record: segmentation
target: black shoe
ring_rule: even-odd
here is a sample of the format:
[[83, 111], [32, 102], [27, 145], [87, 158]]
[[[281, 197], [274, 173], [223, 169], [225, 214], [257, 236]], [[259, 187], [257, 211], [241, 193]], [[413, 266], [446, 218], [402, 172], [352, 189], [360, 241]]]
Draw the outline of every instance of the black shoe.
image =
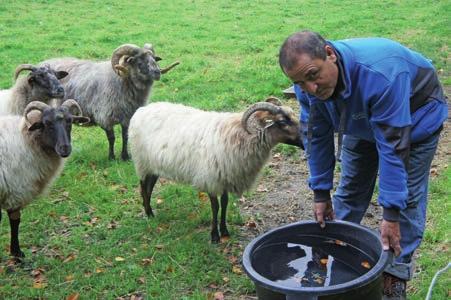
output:
[[387, 273], [383, 273], [384, 279], [384, 281], [383, 300], [405, 300], [407, 299], [406, 292], [406, 281], [402, 279], [396, 277]]

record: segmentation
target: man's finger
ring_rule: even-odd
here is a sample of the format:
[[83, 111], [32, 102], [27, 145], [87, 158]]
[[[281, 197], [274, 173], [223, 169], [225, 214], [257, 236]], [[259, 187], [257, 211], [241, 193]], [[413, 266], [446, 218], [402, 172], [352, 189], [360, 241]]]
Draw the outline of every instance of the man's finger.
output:
[[324, 216], [322, 212], [318, 212], [317, 214], [316, 212], [316, 218], [318, 222], [319, 223], [321, 228], [324, 228], [325, 227]]
[[392, 244], [392, 248], [394, 252], [395, 256], [399, 256], [402, 250], [400, 246], [399, 242], [396, 242]]
[[382, 239], [383, 249], [384, 251], [388, 251], [390, 249], [390, 245], [389, 240], [387, 237], [383, 236], [380, 238]]

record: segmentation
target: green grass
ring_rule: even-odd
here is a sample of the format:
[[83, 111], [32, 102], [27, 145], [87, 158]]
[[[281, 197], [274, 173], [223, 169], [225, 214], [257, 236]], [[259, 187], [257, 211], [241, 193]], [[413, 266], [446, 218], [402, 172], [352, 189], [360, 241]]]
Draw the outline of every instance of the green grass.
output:
[[[158, 55], [163, 56], [162, 67], [178, 59], [182, 64], [154, 84], [152, 101], [172, 101], [207, 109], [235, 111], [270, 95], [281, 96], [281, 90], [290, 84], [280, 71], [277, 60], [278, 48], [288, 35], [299, 29], [310, 28], [332, 39], [369, 36], [382, 36], [395, 39], [423, 53], [434, 61], [445, 84], [450, 84], [449, 54], [451, 5], [446, 1], [179, 1], [54, 1], [50, 0], [30, 1], [0, 1], [0, 88], [11, 87], [14, 69], [20, 63], [35, 63], [51, 57], [72, 56], [95, 59], [107, 59], [118, 45], [125, 43], [142, 44], [152, 42]], [[208, 299], [216, 291], [224, 291], [233, 300], [239, 295], [254, 292], [253, 286], [246, 276], [232, 271], [235, 260], [243, 252], [238, 240], [238, 227], [243, 223], [236, 205], [230, 205], [229, 222], [233, 238], [227, 243], [216, 246], [209, 244], [210, 205], [199, 198], [197, 191], [189, 187], [167, 183], [157, 185], [155, 196], [161, 198], [161, 203], [152, 202], [158, 217], [149, 220], [143, 216], [137, 187], [138, 181], [131, 162], [107, 161], [107, 139], [99, 128], [78, 128], [74, 129], [73, 143], [74, 149], [62, 175], [46, 195], [23, 210], [20, 239], [27, 258], [22, 267], [8, 267], [9, 225], [4, 215], [0, 233], [0, 298], [15, 299], [45, 298], [61, 299], [78, 292], [82, 299], [100, 298], [109, 299], [121, 296], [141, 295], [154, 299]], [[450, 171], [432, 186], [430, 221], [418, 262], [425, 271], [416, 279], [413, 299], [422, 299], [434, 272], [449, 260], [449, 210], [442, 210], [443, 202], [449, 203]], [[448, 288], [442, 279], [436, 291], [446, 297]], [[36, 269], [45, 277], [45, 286], [36, 285]], [[281, 147], [283, 154], [293, 155], [292, 149]], [[116, 156], [120, 147], [120, 138], [116, 144]]]

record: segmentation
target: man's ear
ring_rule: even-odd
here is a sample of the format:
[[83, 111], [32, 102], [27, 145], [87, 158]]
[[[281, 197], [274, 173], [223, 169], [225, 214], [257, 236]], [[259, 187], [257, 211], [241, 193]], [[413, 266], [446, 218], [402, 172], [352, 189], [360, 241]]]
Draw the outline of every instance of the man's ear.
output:
[[44, 126], [43, 122], [36, 122], [32, 124], [28, 129], [28, 131], [33, 131], [44, 128]]
[[326, 53], [327, 57], [327, 59], [328, 59], [333, 62], [335, 63], [337, 59], [334, 49], [329, 45], [326, 45], [325, 48]]

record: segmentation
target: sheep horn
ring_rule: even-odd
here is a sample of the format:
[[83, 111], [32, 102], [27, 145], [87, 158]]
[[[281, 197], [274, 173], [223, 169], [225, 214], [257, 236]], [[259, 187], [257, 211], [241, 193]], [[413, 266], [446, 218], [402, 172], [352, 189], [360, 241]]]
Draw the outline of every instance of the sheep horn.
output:
[[152, 57], [153, 56], [155, 52], [153, 48], [153, 45], [149, 43], [145, 43], [143, 47], [143, 49], [144, 49], [151, 52]]
[[[76, 116], [80, 116], [82, 115], [82, 111], [81, 108], [77, 102], [73, 99], [66, 99], [61, 105], [61, 107], [67, 107], [71, 113], [72, 115]], [[73, 109], [74, 107], [77, 111], [74, 113], [73, 114]]]
[[24, 115], [25, 119], [29, 122], [28, 118], [27, 116], [30, 111], [34, 110], [38, 110], [42, 112], [45, 109], [51, 107], [45, 103], [38, 101], [31, 101], [26, 107], [24, 111]]
[[122, 56], [127, 55], [131, 56], [135, 54], [140, 50], [142, 49], [137, 46], [132, 44], [125, 44], [120, 46], [114, 50], [112, 55], [111, 62], [113, 69], [118, 75], [121, 75], [119, 70], [115, 69], [117, 65], [121, 65], [120, 60]]
[[265, 102], [268, 102], [273, 104], [277, 106], [282, 106], [282, 103], [279, 98], [278, 98], [274, 96], [270, 96], [265, 99]]
[[177, 61], [173, 63], [167, 67], [162, 69], [160, 69], [161, 74], [165, 74], [166, 73], [170, 70], [176, 66], [180, 64], [180, 63], [181, 62]]
[[259, 111], [267, 111], [275, 115], [276, 114], [281, 113], [283, 112], [281, 108], [271, 103], [267, 102], [258, 102], [249, 107], [243, 114], [241, 122], [244, 129], [249, 133], [249, 131], [247, 127], [247, 122], [250, 116], [256, 112]]
[[14, 80], [18, 80], [17, 79], [19, 75], [22, 71], [27, 70], [33, 71], [36, 70], [36, 67], [30, 64], [22, 64], [18, 66], [15, 71]]

